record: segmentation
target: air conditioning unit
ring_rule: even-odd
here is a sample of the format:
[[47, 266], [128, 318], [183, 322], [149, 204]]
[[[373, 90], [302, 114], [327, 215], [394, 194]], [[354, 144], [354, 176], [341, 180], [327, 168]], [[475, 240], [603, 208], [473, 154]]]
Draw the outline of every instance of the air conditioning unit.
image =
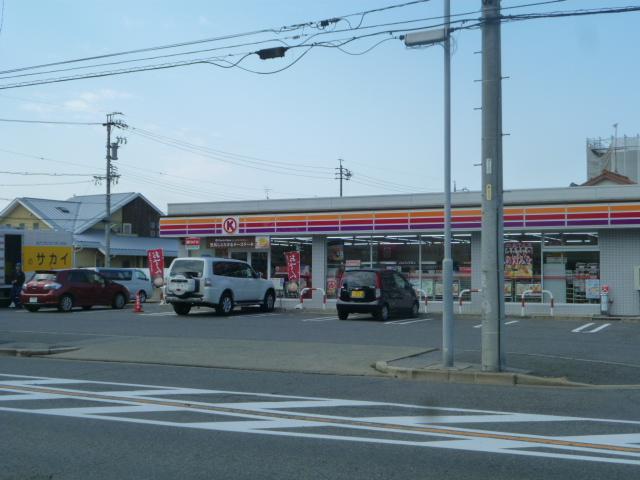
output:
[[130, 223], [123, 223], [122, 226], [121, 233], [124, 235], [131, 235], [132, 233], [132, 224]]

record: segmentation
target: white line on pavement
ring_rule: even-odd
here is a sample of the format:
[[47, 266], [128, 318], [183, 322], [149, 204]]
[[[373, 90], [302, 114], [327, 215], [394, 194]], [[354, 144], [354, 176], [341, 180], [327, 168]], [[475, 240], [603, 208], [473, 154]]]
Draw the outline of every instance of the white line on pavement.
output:
[[594, 322], [590, 322], [592, 323], [588, 323], [581, 326], [572, 330], [571, 332], [576, 333], [578, 333], [585, 329], [590, 327], [590, 326], [594, 325]]
[[514, 324], [520, 322], [517, 320], [511, 320], [513, 321], [505, 322], [505, 326], [506, 325]]
[[404, 325], [422, 322], [433, 320], [430, 318], [423, 318], [425, 319], [407, 320], [398, 320], [390, 322], [384, 322], [385, 325]]
[[338, 320], [337, 317], [330, 317], [324, 316], [326, 317], [320, 317], [303, 319], [302, 321], [305, 322], [316, 322], [333, 321]]
[[606, 323], [592, 330], [585, 332], [586, 333], [596, 333], [610, 326], [610, 323]]
[[477, 324], [479, 325], [476, 325], [472, 328], [481, 328], [482, 326], [482, 324]]

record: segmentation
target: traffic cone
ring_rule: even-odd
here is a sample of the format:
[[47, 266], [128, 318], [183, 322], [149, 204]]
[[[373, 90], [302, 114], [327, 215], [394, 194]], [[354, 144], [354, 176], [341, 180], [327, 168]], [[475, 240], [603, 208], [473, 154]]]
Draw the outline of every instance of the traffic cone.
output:
[[142, 313], [143, 311], [142, 305], [140, 301], [140, 295], [139, 291], [136, 295], [136, 299], [134, 309], [134, 313]]

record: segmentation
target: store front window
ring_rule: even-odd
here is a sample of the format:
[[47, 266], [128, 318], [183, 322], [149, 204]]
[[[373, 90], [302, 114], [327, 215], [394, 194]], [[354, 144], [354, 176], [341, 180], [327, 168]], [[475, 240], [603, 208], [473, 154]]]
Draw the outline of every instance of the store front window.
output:
[[[421, 290], [432, 299], [440, 299], [442, 295], [442, 274], [443, 236], [405, 235], [379, 235], [373, 236], [329, 237], [327, 248], [327, 294], [329, 298], [335, 298], [342, 274], [349, 269], [367, 268], [393, 270], [403, 273], [416, 289]], [[471, 235], [455, 235], [452, 241], [452, 255], [454, 263], [454, 295], [458, 295], [459, 290], [471, 287]]]

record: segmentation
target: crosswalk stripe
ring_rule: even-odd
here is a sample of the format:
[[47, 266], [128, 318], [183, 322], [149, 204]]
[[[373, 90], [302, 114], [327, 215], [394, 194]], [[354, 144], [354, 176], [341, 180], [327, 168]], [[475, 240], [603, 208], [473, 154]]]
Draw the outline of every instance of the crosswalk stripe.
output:
[[573, 333], [578, 333], [585, 329], [590, 327], [590, 326], [594, 325], [594, 322], [590, 322], [592, 323], [588, 323], [581, 326], [572, 330]]
[[610, 326], [610, 323], [607, 323], [585, 333], [596, 333]]

